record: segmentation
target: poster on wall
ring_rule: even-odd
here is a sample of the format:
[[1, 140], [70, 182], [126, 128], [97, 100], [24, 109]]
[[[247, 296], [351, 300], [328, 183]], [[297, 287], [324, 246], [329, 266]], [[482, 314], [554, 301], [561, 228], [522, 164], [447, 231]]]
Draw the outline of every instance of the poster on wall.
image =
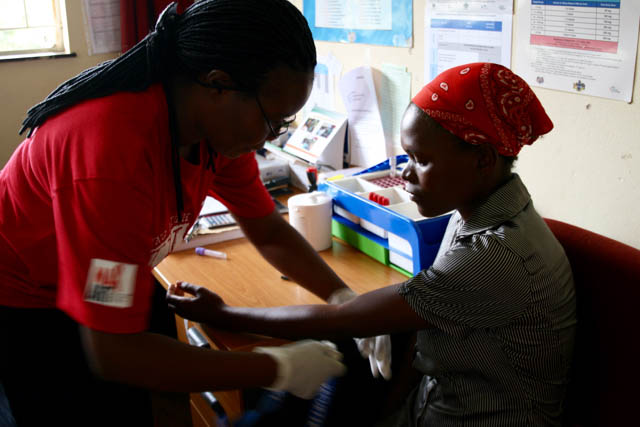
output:
[[510, 68], [511, 59], [512, 17], [513, 9], [512, 0], [485, 0], [467, 1], [445, 0], [427, 0], [425, 8], [424, 30], [425, 34], [425, 57], [424, 77], [425, 83], [432, 80], [443, 71], [450, 68], [472, 62], [491, 62], [500, 64]]
[[514, 70], [530, 84], [541, 87], [631, 102], [635, 69], [640, 13], [640, 0], [519, 0], [518, 7], [517, 51]]
[[349, 43], [359, 43], [400, 47], [413, 47], [413, 0], [304, 0], [303, 7], [303, 12], [309, 24], [315, 40]]
[[335, 110], [335, 96], [336, 92], [335, 85], [342, 71], [342, 64], [331, 52], [326, 55], [318, 55], [317, 60], [317, 64], [314, 71], [314, 81], [312, 91], [307, 101], [300, 112], [302, 116], [307, 116], [315, 106], [328, 110]]
[[83, 0], [83, 11], [89, 55], [93, 55], [114, 52], [120, 52], [121, 48], [120, 11], [120, 4], [119, 0]]

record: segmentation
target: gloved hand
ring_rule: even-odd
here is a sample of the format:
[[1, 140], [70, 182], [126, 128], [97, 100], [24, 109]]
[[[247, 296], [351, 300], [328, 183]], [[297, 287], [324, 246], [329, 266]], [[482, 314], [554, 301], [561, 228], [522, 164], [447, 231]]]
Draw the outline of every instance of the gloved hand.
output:
[[[382, 335], [380, 336], [365, 338], [354, 338], [358, 348], [362, 356], [369, 359], [372, 374], [376, 379], [380, 375], [388, 381], [391, 377], [391, 340], [389, 335]], [[328, 304], [341, 304], [357, 297], [357, 294], [349, 288], [342, 288], [333, 292], [327, 300]]]
[[313, 398], [322, 384], [332, 377], [341, 376], [346, 372], [346, 366], [341, 362], [342, 355], [333, 344], [327, 341], [302, 340], [294, 343], [276, 347], [256, 347], [253, 351], [266, 354], [272, 357], [276, 360], [278, 368], [277, 375], [275, 382], [267, 388], [273, 390], [283, 390], [305, 399]]

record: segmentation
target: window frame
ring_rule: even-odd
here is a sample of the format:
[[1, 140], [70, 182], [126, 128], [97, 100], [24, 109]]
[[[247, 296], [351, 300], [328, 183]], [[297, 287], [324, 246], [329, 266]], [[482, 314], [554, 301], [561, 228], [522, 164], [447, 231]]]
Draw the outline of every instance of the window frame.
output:
[[[51, 0], [53, 4], [54, 24], [56, 31], [56, 40], [54, 46], [48, 48], [32, 49], [16, 50], [10, 51], [0, 50], [0, 60], [6, 59], [23, 58], [47, 56], [64, 55], [70, 53], [65, 0]], [[39, 28], [42, 26], [29, 26], [25, 0], [20, 0], [25, 8], [25, 15], [27, 22], [27, 27], [1, 28], [0, 30], [27, 29], [34, 28]]]

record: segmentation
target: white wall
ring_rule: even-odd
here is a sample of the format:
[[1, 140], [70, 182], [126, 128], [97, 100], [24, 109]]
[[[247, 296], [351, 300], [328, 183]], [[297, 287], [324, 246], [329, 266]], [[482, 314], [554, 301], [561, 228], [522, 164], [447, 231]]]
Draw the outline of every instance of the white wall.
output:
[[[555, 124], [555, 130], [532, 146], [523, 148], [515, 168], [527, 185], [541, 214], [580, 226], [640, 248], [640, 103], [640, 76], [635, 76], [635, 102], [629, 104], [575, 94], [539, 89], [535, 90]], [[72, 49], [79, 54], [77, 58], [0, 63], [0, 99], [2, 103], [0, 118], [0, 166], [4, 164], [22, 138], [17, 136], [17, 131], [27, 109], [42, 98], [59, 83], [86, 68], [108, 59], [110, 55], [88, 56], [83, 30], [80, 1], [67, 1]], [[319, 54], [334, 53], [343, 64], [343, 72], [364, 64], [375, 67], [385, 63], [405, 65], [412, 74], [412, 94], [417, 93], [423, 85], [423, 38], [424, 0], [414, 0], [414, 47], [410, 49], [322, 42], [317, 43]], [[300, 8], [303, 0], [292, 0]], [[513, 57], [518, 56], [518, 49], [514, 46]], [[514, 26], [518, 25], [516, 8]]]
[[[533, 88], [555, 124], [555, 129], [549, 134], [521, 151], [516, 169], [528, 187], [538, 211], [544, 216], [565, 221], [640, 248], [640, 77], [638, 72], [635, 77], [634, 102], [630, 104], [563, 92]], [[412, 96], [423, 87], [424, 13], [424, 0], [414, 0], [414, 47], [409, 49], [366, 45], [317, 42], [318, 53], [322, 55], [332, 53], [343, 63], [343, 72], [364, 64], [376, 67], [384, 63], [405, 65], [412, 74]], [[518, 24], [517, 5], [515, 5], [514, 34]], [[514, 44], [512, 61], [520, 53]], [[295, 4], [300, 8], [303, 0], [295, 0]], [[337, 101], [340, 109], [344, 111], [341, 101]]]

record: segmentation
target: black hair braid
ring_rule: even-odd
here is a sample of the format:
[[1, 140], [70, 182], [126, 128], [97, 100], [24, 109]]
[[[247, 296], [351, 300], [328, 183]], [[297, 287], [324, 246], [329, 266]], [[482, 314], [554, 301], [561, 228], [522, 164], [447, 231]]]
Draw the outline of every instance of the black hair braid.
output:
[[43, 100], [28, 111], [19, 133], [29, 129], [28, 136], [51, 116], [85, 100], [106, 96], [121, 91], [141, 91], [158, 82], [163, 84], [169, 112], [169, 128], [172, 146], [172, 160], [178, 213], [181, 218], [183, 204], [180, 178], [177, 131], [172, 100], [167, 85], [172, 75], [183, 73], [195, 78], [201, 73], [217, 69], [227, 72], [239, 89], [257, 92], [269, 71], [280, 65], [285, 65], [297, 71], [312, 71], [316, 64], [316, 51], [311, 32], [304, 17], [296, 7], [286, 0], [200, 0], [188, 8], [182, 15], [178, 15], [176, 3], [169, 5], [158, 18], [154, 31], [121, 56], [88, 69], [63, 83]]

